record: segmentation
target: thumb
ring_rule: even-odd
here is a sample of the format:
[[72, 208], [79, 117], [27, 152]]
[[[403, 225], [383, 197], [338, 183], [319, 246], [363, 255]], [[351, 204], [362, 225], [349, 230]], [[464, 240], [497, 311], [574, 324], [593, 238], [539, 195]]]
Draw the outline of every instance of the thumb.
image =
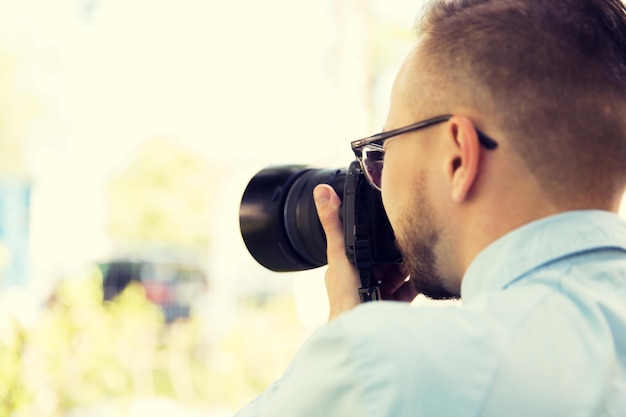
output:
[[330, 185], [323, 184], [317, 186], [313, 193], [319, 218], [326, 235], [328, 268], [325, 275], [325, 282], [328, 295], [330, 310], [329, 319], [334, 319], [344, 312], [351, 309], [360, 303], [358, 289], [360, 285], [358, 273], [346, 256], [342, 223], [339, 217], [339, 208], [342, 202]]
[[314, 188], [314, 198], [319, 219], [326, 235], [327, 243], [327, 250], [329, 258], [337, 254], [343, 254], [345, 251], [344, 247], [343, 226], [339, 216], [339, 208], [341, 204], [341, 200], [330, 186], [326, 184], [320, 184]]

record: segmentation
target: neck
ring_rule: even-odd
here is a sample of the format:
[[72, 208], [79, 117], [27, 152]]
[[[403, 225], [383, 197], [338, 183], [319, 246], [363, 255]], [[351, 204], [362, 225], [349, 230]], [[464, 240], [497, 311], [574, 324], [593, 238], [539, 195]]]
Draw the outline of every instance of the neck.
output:
[[593, 198], [577, 198], [562, 202], [556, 202], [544, 193], [539, 191], [534, 187], [526, 187], [521, 183], [514, 193], [496, 193], [488, 204], [477, 206], [466, 222], [467, 227], [462, 227], [463, 235], [459, 241], [460, 245], [460, 267], [463, 273], [465, 272], [475, 257], [490, 244], [504, 235], [530, 222], [560, 213], [577, 210], [602, 210], [618, 213], [621, 196], [609, 199], [600, 200]]

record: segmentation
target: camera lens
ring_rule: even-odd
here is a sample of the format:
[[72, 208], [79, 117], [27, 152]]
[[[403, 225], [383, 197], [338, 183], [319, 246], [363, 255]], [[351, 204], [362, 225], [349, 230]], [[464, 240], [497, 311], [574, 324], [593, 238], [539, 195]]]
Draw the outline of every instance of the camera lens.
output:
[[316, 211], [313, 196], [313, 190], [316, 185], [324, 183], [331, 185], [341, 198], [346, 174], [345, 169], [314, 169], [299, 165], [284, 166], [270, 167], [262, 170], [251, 179], [243, 195], [240, 207], [240, 228], [243, 239], [250, 253], [258, 263], [271, 270], [279, 272], [307, 270], [327, 264], [326, 251], [326, 239]]

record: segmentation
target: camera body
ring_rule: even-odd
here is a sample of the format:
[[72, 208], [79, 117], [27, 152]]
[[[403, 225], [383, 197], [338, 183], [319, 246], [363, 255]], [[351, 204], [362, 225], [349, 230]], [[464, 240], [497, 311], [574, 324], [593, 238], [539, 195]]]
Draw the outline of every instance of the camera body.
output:
[[358, 162], [354, 160], [347, 169], [314, 169], [299, 165], [269, 167], [262, 170], [251, 179], [242, 197], [240, 208], [240, 227], [242, 236], [248, 250], [258, 263], [271, 270], [281, 272], [312, 269], [326, 264], [326, 238], [317, 214], [313, 197], [313, 189], [319, 184], [325, 183], [331, 185], [342, 201], [340, 213], [344, 228], [345, 248], [347, 257], [359, 270], [383, 263], [400, 263], [402, 258], [395, 245], [395, 238], [382, 204], [380, 193], [369, 185], [361, 170]]

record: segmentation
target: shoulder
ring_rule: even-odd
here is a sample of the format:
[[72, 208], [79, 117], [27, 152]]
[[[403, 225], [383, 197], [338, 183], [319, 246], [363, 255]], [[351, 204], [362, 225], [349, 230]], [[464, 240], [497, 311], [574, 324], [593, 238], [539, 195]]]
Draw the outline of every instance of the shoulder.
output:
[[498, 340], [506, 337], [540, 302], [546, 295], [547, 291], [534, 291], [534, 295], [528, 292], [525, 297], [505, 297], [502, 293], [471, 305], [445, 303], [441, 304], [409, 305], [403, 303], [387, 302], [370, 303], [359, 306], [326, 326], [328, 332], [340, 334], [354, 343], [356, 349], [362, 349], [364, 354], [371, 350], [391, 350], [400, 355], [407, 349], [414, 354], [418, 349], [425, 355], [432, 349], [441, 354], [447, 351], [457, 352], [467, 347], [480, 345], [484, 347], [499, 344]]
[[[520, 360], [527, 365], [539, 366], [527, 358], [543, 350], [540, 358], [546, 355], [546, 337], [555, 332], [554, 325], [546, 326], [566, 303], [560, 293], [550, 286], [539, 285], [507, 291], [501, 291], [464, 305], [416, 306], [385, 302], [362, 305], [321, 329], [318, 337], [324, 338], [329, 335], [341, 339], [351, 352], [350, 359], [358, 373], [358, 381], [366, 392], [373, 393], [369, 401], [375, 410], [424, 410], [427, 415], [476, 415], [488, 399], [496, 381], [503, 382], [502, 378], [520, 383], [533, 383], [532, 373], [516, 369], [515, 360]], [[579, 341], [578, 336], [573, 328], [571, 332], [562, 332], [565, 344]]]
[[489, 389], [500, 358], [507, 330], [500, 320], [456, 305], [415, 307], [397, 303], [382, 302], [360, 306], [321, 329], [314, 338], [316, 343], [328, 338], [339, 340], [350, 351], [349, 356], [355, 373], [354, 378], [367, 394], [366, 401], [373, 415], [412, 415], [410, 411], [421, 410], [426, 415], [471, 415], [479, 410], [481, 403]]
[[[539, 390], [547, 399], [552, 394], [560, 398], [561, 387], [536, 384], [537, 368], [548, 376], [551, 372], [565, 369], [573, 355], [563, 355], [564, 348], [581, 340], [574, 328], [564, 333], [557, 328], [571, 315], [570, 304], [555, 287], [547, 285], [530, 285], [486, 295], [463, 305], [427, 306], [411, 306], [401, 303], [381, 302], [362, 305], [317, 330], [304, 345], [279, 383], [264, 395], [261, 415], [318, 415], [333, 416], [356, 415], [404, 416], [439, 415], [476, 416], [488, 405], [498, 414], [507, 408], [499, 400], [515, 396], [524, 401], [530, 397], [516, 390], [520, 386], [538, 387], [527, 392], [536, 396]], [[547, 347], [546, 340], [553, 340]], [[501, 388], [494, 392], [494, 385]], [[553, 362], [563, 366], [554, 367]]]

